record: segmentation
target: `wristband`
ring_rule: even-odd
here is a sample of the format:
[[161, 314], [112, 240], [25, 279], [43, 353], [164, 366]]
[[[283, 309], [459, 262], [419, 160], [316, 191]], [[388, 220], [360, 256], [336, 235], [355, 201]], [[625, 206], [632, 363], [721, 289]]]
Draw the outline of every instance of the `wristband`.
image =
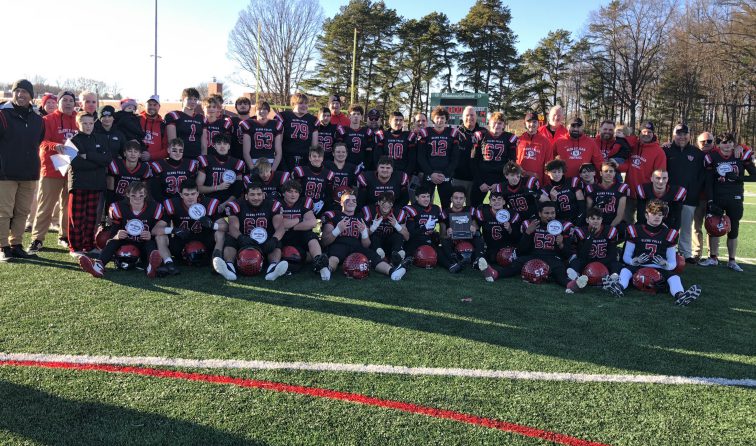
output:
[[219, 226], [217, 222], [215, 224], [214, 222], [212, 229], [217, 231], [219, 228]]
[[396, 231], [399, 232], [400, 232], [402, 228], [401, 224], [399, 224], [398, 222], [393, 226]]
[[165, 227], [164, 230], [165, 235], [167, 235], [171, 234], [173, 228], [171, 227]]
[[337, 237], [341, 234], [341, 230], [336, 227], [332, 230], [331, 234], [335, 237]]
[[369, 238], [369, 236], [367, 228], [362, 230], [361, 235], [362, 238], [365, 239]]

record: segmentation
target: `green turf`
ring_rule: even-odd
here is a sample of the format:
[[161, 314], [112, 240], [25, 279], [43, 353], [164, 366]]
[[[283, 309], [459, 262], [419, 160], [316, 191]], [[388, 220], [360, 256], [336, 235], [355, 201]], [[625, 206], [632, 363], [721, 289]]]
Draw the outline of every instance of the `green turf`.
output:
[[[183, 268], [181, 276], [149, 282], [141, 273], [108, 271], [106, 280], [97, 280], [80, 271], [71, 258], [53, 246], [54, 233], [38, 261], [0, 265], [0, 351], [336, 362], [592, 373], [645, 373], [756, 379], [756, 306], [753, 301], [756, 266], [743, 263], [746, 273], [738, 274], [723, 268], [688, 267], [683, 275], [684, 285], [699, 283], [705, 289], [701, 299], [685, 309], [672, 305], [671, 297], [630, 291], [618, 300], [596, 289], [570, 297], [553, 284], [531, 285], [512, 279], [486, 284], [479, 273], [470, 270], [453, 276], [443, 271], [412, 269], [400, 284], [374, 273], [365, 281], [351, 281], [338, 274], [327, 284], [308, 271], [270, 283], [257, 276], [229, 284], [205, 269]], [[251, 390], [101, 374], [0, 368], [0, 414], [0, 444], [20, 444], [28, 440], [38, 444], [83, 443], [222, 444], [245, 442], [264, 444], [541, 444], [508, 434], [384, 410]], [[279, 372], [246, 375], [352, 391], [490, 416], [614, 444], [746, 444], [756, 439], [747, 408], [754, 407], [752, 390], [689, 386], [556, 383]], [[756, 224], [741, 224], [740, 256], [756, 258]], [[51, 406], [55, 421], [22, 426], [23, 413], [12, 409], [28, 404], [32, 414]], [[756, 206], [747, 204], [745, 220], [756, 220]], [[10, 405], [2, 402], [4, 394], [18, 394]], [[756, 197], [748, 196], [745, 203], [756, 203]]]

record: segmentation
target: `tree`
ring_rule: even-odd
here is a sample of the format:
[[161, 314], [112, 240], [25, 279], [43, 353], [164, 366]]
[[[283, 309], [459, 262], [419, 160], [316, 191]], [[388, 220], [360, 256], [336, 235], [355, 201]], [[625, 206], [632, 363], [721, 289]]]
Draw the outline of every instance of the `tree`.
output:
[[[318, 0], [251, 0], [246, 9], [241, 11], [236, 24], [229, 36], [229, 55], [252, 80], [256, 77], [258, 59], [260, 63], [260, 86], [253, 81], [243, 82], [246, 86], [255, 87], [258, 91], [271, 93], [278, 104], [286, 104], [291, 93], [300, 86], [307, 73], [313, 58], [315, 43], [323, 21], [323, 13]], [[261, 28], [260, 39], [260, 53], [257, 52], [258, 22]]]
[[560, 82], [565, 75], [570, 59], [570, 55], [573, 42], [569, 31], [562, 29], [549, 32], [545, 38], [541, 39], [538, 45], [533, 51], [529, 61], [534, 65], [533, 69], [544, 74], [543, 80], [547, 83], [552, 98], [551, 105], [557, 105]]

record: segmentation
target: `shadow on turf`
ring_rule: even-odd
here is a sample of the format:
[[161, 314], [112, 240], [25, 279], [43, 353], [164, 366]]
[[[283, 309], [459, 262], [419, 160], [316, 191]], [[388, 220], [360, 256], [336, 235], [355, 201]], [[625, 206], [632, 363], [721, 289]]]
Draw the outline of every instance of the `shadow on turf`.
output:
[[98, 402], [78, 401], [64, 398], [23, 385], [0, 381], [0, 394], [3, 400], [0, 406], [0, 432], [8, 432], [18, 436], [21, 441], [30, 440], [44, 444], [68, 444], [72, 445], [87, 444], [103, 444], [116, 445], [127, 444], [182, 445], [186, 444], [221, 445], [265, 445], [266, 443], [248, 440], [239, 436], [183, 420], [178, 420], [155, 414]]

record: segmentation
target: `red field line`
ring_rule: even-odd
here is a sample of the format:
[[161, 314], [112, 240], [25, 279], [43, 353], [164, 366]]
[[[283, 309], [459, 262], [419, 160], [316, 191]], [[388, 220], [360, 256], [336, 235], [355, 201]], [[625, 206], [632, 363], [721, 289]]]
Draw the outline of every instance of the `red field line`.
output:
[[560, 444], [574, 446], [609, 446], [603, 443], [592, 442], [567, 435], [527, 426], [450, 410], [446, 410], [399, 401], [378, 398], [360, 394], [344, 392], [321, 388], [293, 385], [276, 382], [207, 374], [182, 372], [174, 370], [101, 364], [81, 364], [66, 362], [0, 360], [0, 366], [28, 367], [41, 368], [97, 371], [137, 375], [161, 378], [213, 383], [269, 390], [277, 392], [297, 394], [387, 408], [414, 414], [420, 414], [441, 419], [446, 419], [545, 440]]

